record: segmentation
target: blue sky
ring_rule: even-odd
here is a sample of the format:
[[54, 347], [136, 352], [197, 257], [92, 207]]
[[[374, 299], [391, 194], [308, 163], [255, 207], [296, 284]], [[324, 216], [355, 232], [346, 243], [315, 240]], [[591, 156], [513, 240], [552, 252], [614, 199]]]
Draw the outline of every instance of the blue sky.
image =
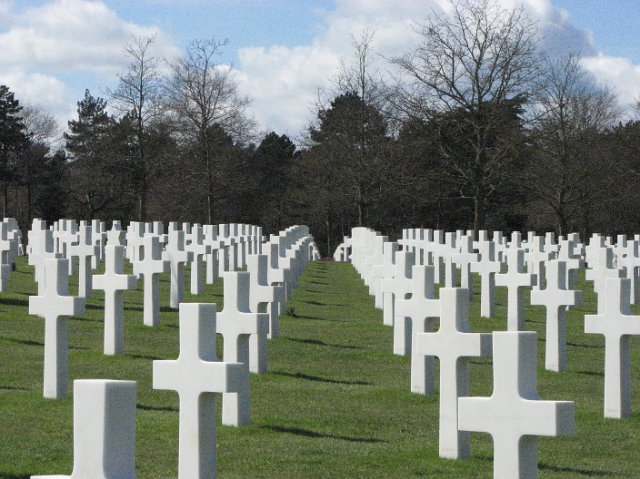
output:
[[[114, 86], [117, 73], [124, 69], [123, 45], [131, 35], [156, 35], [157, 54], [170, 58], [180, 53], [191, 39], [228, 38], [229, 42], [220, 61], [233, 64], [240, 90], [253, 99], [250, 111], [262, 129], [270, 129], [296, 136], [303, 130], [313, 116], [313, 106], [318, 97], [318, 89], [328, 89], [343, 57], [349, 59], [351, 38], [367, 27], [375, 27], [374, 49], [388, 58], [408, 51], [417, 39], [409, 25], [424, 20], [432, 8], [439, 8], [445, 0], [0, 0], [0, 82], [9, 85], [23, 104], [38, 104], [52, 112], [63, 126], [75, 113], [75, 105], [87, 87], [96, 95], [104, 96]], [[615, 89], [622, 104], [628, 105], [640, 97], [640, 0], [497, 0], [506, 7], [523, 4], [529, 14], [538, 21], [547, 48], [558, 52], [579, 50], [583, 55], [583, 65], [601, 82]], [[384, 70], [389, 67], [379, 59], [375, 68]]]
[[636, 0], [556, 0], [552, 2], [559, 7], [565, 8], [569, 13], [573, 24], [580, 28], [590, 31], [593, 36], [596, 47], [609, 55], [627, 57], [636, 63], [640, 63], [640, 1]]

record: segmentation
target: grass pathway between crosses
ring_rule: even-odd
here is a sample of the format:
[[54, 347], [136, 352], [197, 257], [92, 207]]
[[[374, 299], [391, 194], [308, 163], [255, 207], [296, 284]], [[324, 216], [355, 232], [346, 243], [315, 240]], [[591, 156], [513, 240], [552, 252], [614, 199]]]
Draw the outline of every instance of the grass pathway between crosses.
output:
[[[218, 475], [222, 478], [439, 477], [482, 478], [492, 476], [492, 444], [489, 436], [472, 433], [472, 458], [455, 462], [438, 458], [438, 396], [425, 397], [409, 393], [409, 358], [392, 355], [392, 329], [382, 324], [382, 312], [373, 308], [373, 300], [350, 263], [313, 262], [304, 271], [289, 306], [289, 313], [281, 318], [281, 336], [269, 342], [269, 372], [261, 376], [251, 375], [251, 425], [239, 429], [221, 426], [218, 400]], [[72, 397], [55, 401], [42, 399], [43, 320], [28, 315], [28, 295], [35, 293], [32, 270], [21, 257], [7, 293], [0, 293], [0, 478], [23, 478], [33, 474], [71, 473], [72, 463]], [[568, 371], [560, 374], [544, 371], [544, 310], [535, 306], [526, 308], [526, 329], [538, 331], [538, 390], [542, 399], [576, 400], [577, 436], [538, 441], [540, 478], [607, 477], [640, 477], [640, 462], [636, 460], [640, 442], [640, 389], [636, 376], [633, 387], [634, 416], [624, 420], [603, 419], [603, 338], [584, 334], [582, 315], [595, 309], [595, 297], [587, 286], [584, 305], [568, 316]], [[142, 288], [125, 294], [126, 321], [125, 354], [119, 357], [102, 356], [102, 293], [97, 291], [87, 307], [87, 317], [69, 319], [69, 358], [70, 382], [81, 377], [138, 380], [137, 417], [137, 467], [139, 479], [160, 479], [177, 477], [178, 398], [176, 393], [151, 389], [152, 359], [175, 359], [178, 354], [178, 316], [168, 308], [168, 276], [161, 280], [161, 327], [149, 328], [142, 325]], [[490, 395], [492, 378], [490, 358], [471, 360], [471, 395]], [[505, 330], [506, 319], [479, 319], [479, 280], [470, 312], [472, 331]], [[216, 302], [222, 310], [222, 283], [218, 282], [197, 298], [186, 293], [185, 301]], [[635, 374], [640, 363], [640, 341], [633, 339], [632, 368]], [[498, 318], [506, 318], [506, 292], [498, 289]], [[72, 276], [71, 293], [77, 292], [77, 278]]]

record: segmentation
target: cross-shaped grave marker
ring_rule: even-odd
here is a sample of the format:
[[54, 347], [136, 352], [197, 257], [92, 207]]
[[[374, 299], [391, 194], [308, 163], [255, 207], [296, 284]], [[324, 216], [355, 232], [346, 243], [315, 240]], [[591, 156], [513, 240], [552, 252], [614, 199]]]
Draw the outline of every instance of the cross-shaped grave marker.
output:
[[592, 260], [590, 264], [591, 268], [585, 272], [585, 278], [593, 283], [593, 289], [597, 296], [597, 308], [598, 314], [604, 310], [606, 300], [605, 287], [607, 278], [619, 278], [624, 276], [624, 272], [620, 269], [614, 266], [614, 255], [612, 249], [606, 246], [599, 249], [592, 250]]
[[551, 253], [545, 250], [544, 241], [544, 237], [538, 236], [533, 236], [529, 251], [525, 255], [527, 266], [527, 272], [535, 274], [535, 281], [533, 286], [540, 288], [544, 286], [546, 269], [545, 268], [546, 263], [551, 257]]
[[[148, 326], [155, 326], [160, 324], [160, 300], [159, 295], [160, 291], [159, 274], [169, 272], [169, 262], [162, 259], [162, 251], [158, 236], [146, 236], [143, 243], [142, 254], [144, 256], [133, 264], [133, 272], [137, 275], [142, 276], [144, 281], [144, 306], [143, 310], [144, 324]], [[136, 252], [136, 257], [140, 257]]]
[[[249, 307], [250, 291], [250, 274], [246, 272], [228, 272], [223, 275], [224, 310], [217, 314], [216, 328], [218, 333], [223, 336], [223, 358], [225, 362], [242, 363], [244, 367], [258, 373], [266, 371], [267, 359], [266, 341], [269, 325], [269, 319], [266, 313], [251, 312]], [[247, 383], [246, 388], [242, 388], [237, 391], [223, 394], [223, 407], [222, 420], [223, 424], [239, 426], [249, 422], [249, 388]], [[250, 338], [254, 334], [258, 339], [253, 343], [254, 349], [250, 348]]]
[[198, 295], [202, 294], [204, 280], [203, 267], [204, 257], [210, 253], [211, 246], [205, 243], [205, 239], [203, 229], [201, 225], [197, 224], [193, 226], [191, 236], [191, 243], [184, 248], [191, 254], [191, 263], [190, 290], [191, 294]]
[[179, 305], [182, 302], [184, 294], [184, 264], [191, 260], [192, 254], [185, 249], [184, 231], [170, 227], [166, 248], [163, 254], [163, 259], [169, 262], [171, 275], [170, 280], [170, 307], [177, 310]]
[[537, 478], [537, 436], [556, 436], [573, 434], [575, 430], [574, 403], [569, 401], [552, 401], [540, 400], [536, 386], [536, 332], [492, 332], [493, 370], [493, 393], [491, 397], [463, 397], [458, 399], [458, 426], [462, 431], [487, 433], [492, 436], [494, 447], [494, 478]]
[[44, 264], [46, 258], [55, 258], [56, 256], [53, 238], [53, 232], [46, 228], [46, 222], [34, 219], [32, 230], [28, 234], [29, 239], [28, 260], [28, 264], [34, 267], [34, 272], [35, 280], [38, 284], [38, 293], [44, 292]]
[[626, 278], [607, 278], [604, 286], [598, 296], [603, 296], [602, 308], [594, 315], [585, 315], [585, 334], [602, 334], [605, 338], [604, 393], [604, 417], [617, 418], [628, 417], [631, 413], [631, 382], [630, 359], [630, 335], [640, 335], [640, 316], [632, 315], [630, 309], [630, 280]]
[[471, 271], [479, 274], [481, 278], [481, 316], [487, 318], [491, 318], [495, 316], [495, 278], [496, 274], [501, 272], [503, 268], [502, 263], [497, 258], [495, 252], [495, 242], [486, 240], [480, 240], [478, 246], [480, 257], [479, 261], [471, 264]]
[[555, 259], [546, 263], [546, 289], [533, 288], [531, 292], [531, 304], [546, 306], [545, 366], [547, 370], [559, 372], [566, 370], [566, 313], [567, 307], [579, 305], [582, 301], [582, 292], [569, 289], [567, 285], [566, 262]]
[[396, 298], [395, 310], [393, 344], [393, 353], [399, 355], [411, 355], [413, 335], [418, 332], [432, 331], [433, 319], [439, 317], [440, 311], [439, 300], [435, 298], [434, 285], [435, 268], [432, 266], [414, 265], [412, 269], [412, 282], [411, 295], [407, 298]]
[[631, 239], [626, 241], [625, 247], [619, 250], [620, 253], [617, 258], [617, 262], [616, 266], [624, 271], [624, 276], [631, 280], [630, 295], [630, 303], [634, 305], [637, 301], [638, 291], [638, 280], [640, 279], [638, 273], [638, 268], [640, 268], [640, 257], [638, 241]]
[[4, 222], [0, 222], [0, 292], [8, 290], [8, 284], [12, 269], [12, 250], [17, 250], [17, 241], [10, 239], [9, 225]]
[[94, 277], [94, 288], [104, 291], [104, 355], [116, 355], [122, 353], [124, 349], [124, 291], [135, 289], [137, 284], [137, 276], [124, 274], [124, 262], [125, 250], [124, 246], [109, 245], [105, 246], [105, 273]]
[[487, 356], [491, 354], [491, 334], [469, 333], [468, 314], [469, 296], [467, 290], [460, 288], [441, 288], [439, 292], [440, 296], [440, 326], [437, 332], [417, 333], [415, 339], [415, 350], [411, 361], [425, 357], [438, 357], [440, 368], [440, 402], [439, 451], [440, 457], [456, 459], [469, 456], [470, 451], [469, 433], [458, 430], [458, 397], [468, 395], [469, 386], [468, 357]]
[[204, 228], [205, 240], [205, 244], [209, 245], [210, 247], [209, 253], [205, 256], [206, 262], [206, 284], [214, 284], [218, 277], [218, 253], [220, 246], [218, 239], [218, 230], [217, 226], [211, 225], [205, 225]]
[[245, 366], [236, 362], [219, 362], [216, 353], [216, 304], [182, 303], [179, 308], [180, 338], [180, 352], [177, 360], [153, 360], [153, 388], [178, 391], [180, 403], [179, 422], [179, 479], [214, 479], [216, 475], [216, 445], [215, 394], [248, 390], [249, 379]]
[[381, 280], [381, 290], [383, 293], [383, 325], [394, 326], [395, 308], [395, 304], [398, 299], [405, 299], [407, 295], [411, 293], [412, 283], [411, 279], [415, 256], [412, 252], [402, 251], [395, 252], [395, 261], [393, 273], [391, 277], [386, 277]]
[[477, 263], [479, 260], [479, 254], [474, 251], [473, 246], [473, 237], [469, 235], [463, 235], [460, 239], [458, 252], [452, 255], [452, 259], [455, 264], [460, 267], [461, 273], [461, 287], [468, 290], [470, 299], [473, 297], [473, 276], [471, 273], [471, 265]]
[[45, 283], [44, 294], [29, 297], [29, 314], [40, 316], [45, 319], [44, 362], [44, 373], [43, 392], [45, 398], [61, 398], [67, 396], [68, 382], [68, 348], [67, 317], [80, 315], [84, 314], [84, 298], [68, 296], [68, 260], [59, 258], [45, 259]]
[[131, 381], [90, 379], [90, 380], [74, 380], [73, 428], [74, 462], [72, 476], [50, 475], [31, 476], [31, 479], [78, 479], [101, 478], [135, 479], [136, 391], [136, 381]]
[[80, 226], [78, 236], [78, 243], [68, 247], [68, 255], [70, 264], [76, 256], [78, 259], [78, 268], [79, 272], [78, 279], [78, 296], [87, 299], [91, 298], [92, 292], [92, 258], [98, 254], [98, 247], [93, 245], [92, 233], [91, 226], [84, 224]]
[[[247, 270], [250, 274], [250, 302], [249, 306], [250, 310], [262, 313], [267, 313], [269, 316], [269, 326], [268, 339], [279, 337], [279, 326], [278, 305], [284, 298], [284, 294], [283, 287], [279, 285], [270, 285], [268, 282], [268, 259], [267, 255], [259, 254], [249, 254], [247, 257]], [[258, 340], [257, 336], [252, 336], [251, 340]]]
[[524, 330], [524, 300], [523, 296], [525, 287], [530, 287], [535, 283], [536, 277], [535, 275], [524, 271], [524, 250], [517, 248], [509, 248], [506, 252], [508, 269], [507, 272], [496, 275], [496, 285], [508, 287], [508, 306], [507, 311], [508, 331], [519, 331]]

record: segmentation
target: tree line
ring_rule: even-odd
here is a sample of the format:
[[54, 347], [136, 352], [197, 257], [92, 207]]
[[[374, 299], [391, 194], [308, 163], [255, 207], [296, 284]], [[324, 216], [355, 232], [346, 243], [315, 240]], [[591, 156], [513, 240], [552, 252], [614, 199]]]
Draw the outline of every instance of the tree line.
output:
[[149, 221], [153, 220], [210, 223], [241, 222], [261, 225], [268, 234], [291, 224], [308, 224], [324, 254], [329, 254], [353, 226], [366, 225], [395, 237], [406, 227], [556, 231], [559, 235], [578, 230], [584, 237], [595, 231], [630, 234], [640, 230], [640, 209], [633, 200], [640, 181], [640, 121], [624, 115], [612, 90], [597, 83], [582, 67], [578, 55], [555, 57], [539, 50], [539, 31], [522, 9], [505, 10], [492, 0], [451, 0], [452, 12], [432, 15], [416, 29], [421, 40], [413, 50], [383, 60], [373, 49], [374, 31], [366, 30], [353, 40], [352, 58], [344, 59], [330, 89], [319, 95], [315, 119], [297, 142], [277, 132], [259, 133], [247, 112], [251, 99], [241, 96], [232, 69], [217, 60], [227, 41], [197, 40], [190, 43], [182, 56], [168, 63], [152, 54], [153, 37], [132, 38], [124, 50], [129, 64], [119, 76], [117, 86], [101, 99], [87, 90], [78, 103], [77, 116], [69, 121], [61, 144], [52, 141], [58, 129], [54, 119], [41, 108], [21, 105], [8, 86], [0, 86], [0, 200], [4, 216], [15, 216], [25, 226], [36, 216], [51, 222], [63, 217]]

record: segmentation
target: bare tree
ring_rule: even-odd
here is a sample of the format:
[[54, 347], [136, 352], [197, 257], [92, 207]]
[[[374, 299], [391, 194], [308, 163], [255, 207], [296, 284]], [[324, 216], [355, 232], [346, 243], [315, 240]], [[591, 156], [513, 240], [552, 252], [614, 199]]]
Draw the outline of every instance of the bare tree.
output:
[[38, 105], [27, 105], [22, 108], [21, 114], [22, 120], [28, 134], [32, 142], [44, 144], [50, 148], [54, 142], [59, 140], [62, 132], [57, 122], [54, 117]]
[[249, 102], [248, 98], [241, 96], [238, 92], [237, 84], [231, 67], [217, 62], [217, 57], [222, 53], [222, 48], [228, 44], [227, 40], [195, 40], [190, 43], [184, 54], [171, 64], [171, 79], [168, 87], [169, 91], [168, 99], [169, 105], [177, 120], [184, 135], [194, 141], [197, 146], [196, 153], [204, 165], [207, 189], [207, 220], [212, 224], [214, 220], [216, 186], [216, 161], [223, 161], [216, 157], [216, 142], [221, 136], [214, 131], [221, 129], [231, 137], [240, 138], [252, 127], [245, 114], [245, 110]]
[[129, 61], [127, 68], [124, 72], [118, 75], [119, 83], [115, 90], [110, 90], [109, 94], [113, 101], [114, 107], [123, 115], [128, 116], [133, 127], [133, 135], [135, 143], [135, 152], [133, 160], [129, 163], [133, 180], [137, 206], [137, 216], [139, 221], [146, 221], [147, 198], [152, 180], [157, 174], [159, 166], [154, 160], [155, 156], [149, 150], [149, 128], [159, 117], [161, 113], [161, 88], [163, 80], [160, 69], [162, 60], [150, 52], [155, 36], [132, 37], [125, 46], [124, 51]]
[[47, 112], [40, 106], [26, 105], [20, 113], [27, 134], [30, 140], [20, 156], [17, 165], [19, 183], [25, 189], [26, 217], [27, 224], [31, 224], [33, 216], [33, 203], [34, 191], [41, 179], [44, 164], [56, 143], [61, 140], [61, 130], [55, 118]]
[[421, 41], [415, 50], [392, 60], [411, 80], [400, 92], [398, 105], [407, 115], [437, 122], [445, 117], [449, 129], [456, 128], [471, 154], [461, 154], [459, 148], [450, 149], [446, 142], [442, 143], [442, 154], [446, 157], [453, 172], [460, 181], [462, 194], [474, 200], [474, 231], [484, 226], [488, 199], [498, 187], [510, 154], [508, 145], [497, 143], [494, 137], [505, 128], [509, 128], [514, 119], [504, 112], [522, 100], [536, 73], [535, 26], [522, 9], [504, 10], [493, 0], [450, 0], [451, 12], [444, 14], [434, 12], [428, 23], [418, 26]]
[[559, 59], [544, 59], [544, 74], [540, 79], [538, 89], [539, 95], [531, 109], [532, 117], [531, 136], [534, 144], [533, 159], [528, 169], [525, 184], [531, 192], [555, 213], [557, 233], [561, 235], [568, 233], [569, 221], [589, 204], [601, 189], [597, 188], [599, 176], [595, 169], [601, 166], [589, 163], [591, 139], [612, 125], [620, 116], [615, 94], [608, 88], [597, 85], [580, 64], [580, 56], [570, 55]]
[[379, 73], [374, 64], [373, 53], [373, 40], [376, 32], [371, 29], [364, 29], [358, 37], [352, 37], [352, 56], [350, 60], [341, 59], [341, 67], [334, 80], [333, 97], [330, 102], [318, 102], [318, 126], [310, 128], [310, 137], [325, 153], [326, 157], [335, 159], [332, 168], [336, 169], [341, 183], [340, 187], [344, 188], [353, 205], [357, 207], [357, 225], [360, 226], [373, 219], [368, 217], [373, 205], [375, 196], [379, 190], [389, 146], [388, 125], [383, 116], [384, 100], [384, 84]]

